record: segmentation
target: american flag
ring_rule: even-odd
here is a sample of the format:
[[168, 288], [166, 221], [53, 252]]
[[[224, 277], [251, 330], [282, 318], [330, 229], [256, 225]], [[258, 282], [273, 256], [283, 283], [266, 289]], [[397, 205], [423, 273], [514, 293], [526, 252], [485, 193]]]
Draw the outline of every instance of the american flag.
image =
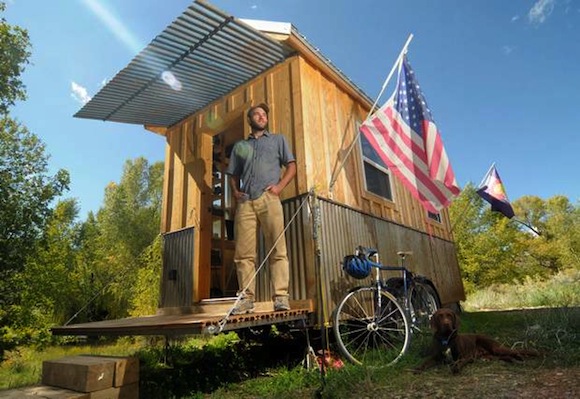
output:
[[399, 67], [399, 75], [396, 90], [386, 103], [370, 118], [363, 123], [360, 129], [374, 149], [389, 168], [421, 203], [427, 210], [435, 213], [447, 206], [460, 191], [440, 136], [417, 80], [405, 54]]

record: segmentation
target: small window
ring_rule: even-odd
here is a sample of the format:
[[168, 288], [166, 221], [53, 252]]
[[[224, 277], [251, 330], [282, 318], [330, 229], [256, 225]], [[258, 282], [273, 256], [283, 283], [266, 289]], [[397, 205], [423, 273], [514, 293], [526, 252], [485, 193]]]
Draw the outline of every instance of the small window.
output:
[[393, 199], [392, 191], [390, 181], [390, 174], [387, 167], [377, 153], [372, 147], [370, 143], [363, 134], [360, 134], [360, 140], [364, 171], [365, 183], [365, 190], [392, 201]]
[[428, 217], [433, 220], [438, 222], [441, 223], [441, 217], [440, 213], [435, 213], [428, 211]]

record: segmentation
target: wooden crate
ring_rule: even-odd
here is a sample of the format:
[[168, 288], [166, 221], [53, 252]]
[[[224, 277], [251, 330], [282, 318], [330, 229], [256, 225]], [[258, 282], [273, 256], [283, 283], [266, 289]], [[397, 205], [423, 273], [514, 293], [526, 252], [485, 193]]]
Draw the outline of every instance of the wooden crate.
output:
[[42, 377], [42, 384], [64, 388], [79, 392], [94, 392], [112, 387], [115, 373], [115, 360], [91, 356], [74, 356], [43, 362]]
[[[135, 357], [100, 356], [92, 355], [92, 358], [114, 361], [115, 365], [113, 383], [112, 387], [119, 387], [135, 383], [139, 381], [139, 359]], [[88, 357], [86, 356], [77, 356], [80, 357]]]

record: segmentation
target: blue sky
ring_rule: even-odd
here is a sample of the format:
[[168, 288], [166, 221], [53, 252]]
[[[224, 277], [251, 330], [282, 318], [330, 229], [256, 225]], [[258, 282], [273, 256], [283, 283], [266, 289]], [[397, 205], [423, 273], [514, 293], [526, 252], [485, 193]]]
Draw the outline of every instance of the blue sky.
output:
[[[580, 2], [572, 0], [497, 0], [475, 1], [453, 0], [357, 0], [215, 0], [210, 3], [235, 17], [292, 23], [305, 37], [374, 100], [409, 33], [414, 35], [408, 54], [440, 131], [459, 184], [479, 183], [491, 164], [495, 162], [511, 201], [528, 194], [545, 198], [564, 194], [576, 205], [580, 199], [580, 131], [580, 111], [577, 104], [580, 93]], [[28, 29], [33, 47], [31, 62], [23, 76], [28, 92], [28, 100], [17, 104], [11, 113], [46, 143], [51, 172], [64, 168], [71, 173], [71, 190], [65, 197], [78, 198], [82, 217], [101, 206], [106, 185], [120, 178], [125, 161], [142, 155], [152, 162], [164, 160], [165, 138], [146, 131], [141, 126], [72, 118], [74, 113], [158, 34], [188, 7], [190, 0], [60, 0], [56, 1], [6, 0], [5, 19]], [[391, 84], [379, 102], [384, 103], [392, 90]]]

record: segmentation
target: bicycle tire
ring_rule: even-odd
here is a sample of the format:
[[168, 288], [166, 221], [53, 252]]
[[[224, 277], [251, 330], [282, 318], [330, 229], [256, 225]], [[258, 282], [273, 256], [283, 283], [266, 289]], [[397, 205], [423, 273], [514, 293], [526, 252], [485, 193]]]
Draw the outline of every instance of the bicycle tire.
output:
[[414, 331], [423, 332], [430, 332], [430, 319], [434, 312], [440, 308], [440, 302], [439, 297], [435, 289], [430, 284], [421, 282], [415, 280], [409, 291], [409, 295], [411, 303], [411, 316], [413, 328]]
[[376, 286], [354, 288], [347, 293], [340, 302], [333, 316], [333, 327], [337, 345], [342, 355], [352, 363], [380, 367], [394, 364], [407, 350], [410, 340], [410, 329], [408, 319], [402, 307], [391, 293], [381, 290], [380, 305]]

